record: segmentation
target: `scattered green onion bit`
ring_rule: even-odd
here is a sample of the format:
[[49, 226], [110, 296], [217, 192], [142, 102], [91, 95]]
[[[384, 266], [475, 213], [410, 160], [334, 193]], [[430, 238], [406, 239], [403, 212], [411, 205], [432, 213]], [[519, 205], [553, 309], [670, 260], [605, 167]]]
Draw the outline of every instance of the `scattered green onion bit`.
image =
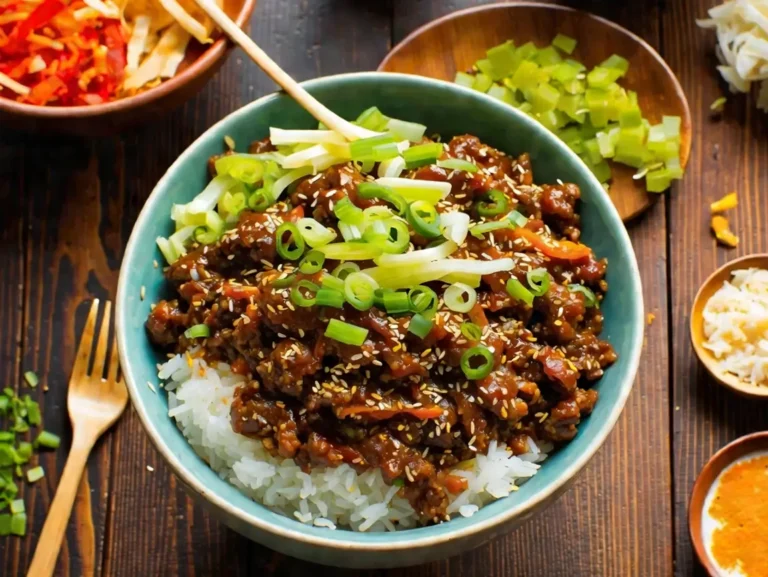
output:
[[401, 154], [406, 162], [406, 168], [411, 169], [434, 163], [444, 151], [442, 143], [428, 143], [410, 147]]
[[205, 324], [198, 324], [189, 328], [184, 332], [184, 336], [188, 339], [201, 338], [206, 338], [210, 336], [210, 327]]
[[408, 206], [406, 200], [400, 195], [395, 192], [392, 188], [373, 182], [363, 182], [358, 185], [358, 194], [365, 199], [380, 199], [389, 203], [395, 207], [399, 216], [404, 216]]
[[427, 239], [437, 238], [442, 236], [440, 228], [440, 217], [434, 205], [422, 200], [411, 203], [408, 208], [407, 215], [407, 220], [416, 233]]
[[13, 514], [25, 513], [25, 505], [23, 499], [18, 499], [11, 501], [10, 506], [10, 512]]
[[20, 513], [11, 515], [10, 530], [10, 534], [18, 536], [24, 536], [26, 532], [27, 517], [25, 513]]
[[477, 301], [477, 294], [475, 289], [463, 283], [457, 282], [447, 288], [443, 296], [445, 305], [452, 311], [463, 313], [469, 312], [473, 308]]
[[[352, 273], [360, 270], [360, 266], [353, 262], [342, 262], [331, 272], [332, 276], [344, 281], [348, 275]], [[338, 290], [343, 290], [343, 286]]]
[[530, 270], [525, 274], [530, 288], [530, 292], [535, 296], [543, 296], [548, 291], [550, 284], [550, 276], [548, 272], [544, 267]]
[[296, 278], [296, 274], [289, 274], [289, 275], [277, 279], [272, 283], [272, 287], [277, 289], [284, 288], [288, 287], [292, 285]]
[[585, 305], [588, 307], [598, 307], [599, 305], [597, 298], [594, 292], [590, 289], [580, 284], [571, 284], [567, 287], [570, 292], [583, 294], [585, 301]]
[[0, 536], [7, 536], [11, 534], [11, 514], [0, 514]]
[[[297, 282], [291, 289], [290, 296], [291, 302], [297, 306], [305, 308], [313, 306], [316, 304], [316, 293], [321, 289], [316, 284], [308, 280], [304, 279]], [[306, 291], [310, 296], [308, 296], [302, 291]]]
[[[283, 258], [289, 260], [299, 260], [305, 249], [305, 241], [297, 226], [292, 223], [286, 222], [279, 226], [275, 234], [276, 242], [276, 248], [279, 255]], [[286, 234], [288, 237], [286, 240]]]
[[44, 470], [42, 466], [37, 466], [27, 470], [26, 474], [28, 482], [31, 483], [37, 482], [45, 476]]
[[724, 108], [727, 101], [727, 97], [719, 97], [710, 105], [710, 109], [714, 112], [721, 112]]
[[384, 309], [390, 314], [396, 314], [405, 313], [410, 311], [410, 301], [407, 293], [403, 292], [396, 292], [384, 292], [381, 298]]
[[410, 242], [410, 232], [407, 224], [397, 217], [384, 220], [377, 220], [370, 224], [366, 229], [363, 235], [363, 240], [373, 246], [388, 254], [399, 254], [406, 251]]
[[426, 338], [432, 329], [434, 322], [420, 313], [416, 313], [411, 319], [409, 324], [408, 331], [413, 334], [422, 339]]
[[35, 388], [39, 383], [39, 378], [35, 373], [31, 371], [24, 372], [24, 378], [30, 387]]
[[317, 250], [310, 250], [303, 258], [299, 266], [300, 273], [309, 274], [313, 274], [318, 272], [322, 269], [325, 259], [325, 255], [321, 252]]
[[60, 444], [60, 438], [56, 435], [47, 431], [43, 430], [39, 434], [34, 444], [38, 447], [42, 447], [50, 449], [57, 449]]
[[455, 158], [450, 158], [443, 160], [438, 160], [437, 166], [445, 169], [463, 171], [471, 173], [475, 173], [479, 170], [476, 164], [466, 160]]
[[506, 212], [508, 205], [508, 200], [506, 196], [502, 191], [496, 190], [491, 190], [485, 195], [483, 200], [479, 201], [475, 206], [478, 215], [482, 217], [487, 217], [496, 216], [505, 212]]
[[417, 285], [409, 290], [408, 295], [410, 306], [410, 310], [415, 313], [419, 313], [427, 318], [431, 318], [436, 314], [439, 304], [439, 300], [436, 293], [429, 287], [422, 285]]
[[515, 277], [511, 277], [507, 282], [506, 287], [507, 292], [511, 297], [524, 302], [526, 305], [531, 306], [533, 303], [534, 297], [533, 293], [529, 290]]
[[319, 306], [325, 306], [339, 309], [343, 308], [345, 301], [344, 294], [338, 290], [336, 290], [329, 288], [321, 288], [317, 291], [316, 298], [316, 304]]
[[479, 345], [466, 350], [463, 354], [460, 361], [461, 368], [467, 378], [471, 380], [476, 380], [484, 378], [492, 372], [494, 365], [494, 357], [490, 350], [485, 346]]
[[374, 303], [374, 296], [375, 290], [379, 288], [377, 283], [369, 276], [363, 272], [353, 272], [347, 276], [345, 281], [344, 292], [347, 301], [351, 306], [360, 311], [365, 311], [371, 308]]
[[365, 218], [364, 211], [357, 206], [346, 196], [334, 205], [333, 212], [339, 221], [355, 226], [359, 226], [363, 225]]
[[470, 322], [465, 322], [461, 324], [460, 330], [463, 336], [472, 342], [477, 342], [481, 340], [482, 334], [482, 330], [480, 326], [474, 323]]
[[325, 336], [341, 343], [356, 346], [362, 346], [368, 334], [368, 330], [336, 319], [331, 319], [326, 328]]

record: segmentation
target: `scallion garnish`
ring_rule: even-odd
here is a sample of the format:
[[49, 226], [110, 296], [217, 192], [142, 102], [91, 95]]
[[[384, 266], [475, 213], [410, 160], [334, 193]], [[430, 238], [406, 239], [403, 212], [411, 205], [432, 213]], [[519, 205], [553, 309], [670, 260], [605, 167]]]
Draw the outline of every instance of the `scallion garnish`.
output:
[[355, 226], [362, 226], [365, 220], [365, 215], [362, 209], [356, 206], [348, 197], [344, 197], [334, 205], [333, 212], [339, 221]]
[[408, 295], [410, 306], [410, 310], [415, 313], [419, 313], [429, 319], [433, 317], [437, 311], [439, 303], [437, 295], [431, 288], [423, 285], [418, 285], [409, 290]]
[[317, 249], [325, 255], [327, 259], [334, 260], [371, 260], [381, 255], [383, 252], [382, 248], [371, 243], [351, 242], [345, 242], [341, 243], [330, 243]]
[[43, 430], [39, 434], [35, 441], [35, 445], [38, 447], [43, 447], [51, 449], [55, 449], [59, 447], [60, 443], [60, 438], [56, 435], [47, 431]]
[[[291, 288], [290, 297], [293, 304], [305, 308], [313, 306], [316, 304], [316, 293], [321, 289], [316, 284], [306, 279], [301, 279]], [[307, 297], [303, 291], [307, 291], [311, 296]]]
[[475, 173], [479, 170], [476, 164], [466, 160], [455, 158], [450, 158], [437, 161], [437, 166], [445, 169], [463, 171], [471, 173]]
[[389, 203], [394, 206], [399, 216], [404, 216], [408, 206], [406, 201], [401, 195], [397, 193], [391, 188], [382, 184], [374, 182], [363, 182], [358, 185], [358, 194], [365, 199], [380, 199]]
[[493, 189], [487, 192], [483, 199], [477, 203], [476, 202], [475, 208], [479, 216], [484, 217], [496, 216], [505, 212], [506, 212], [508, 205], [508, 200], [506, 196], [502, 191]]
[[292, 285], [296, 278], [296, 274], [290, 274], [286, 276], [279, 278], [272, 282], [272, 287], [276, 289], [286, 288], [292, 286]]
[[24, 372], [24, 378], [30, 387], [35, 388], [39, 383], [39, 378], [35, 373], [31, 371]]
[[393, 291], [391, 292], [385, 292], [381, 295], [381, 299], [384, 309], [390, 314], [398, 314], [408, 312], [410, 311], [410, 301], [407, 293], [403, 292], [397, 292]]
[[[361, 269], [355, 262], [342, 262], [331, 272], [332, 276], [336, 277], [342, 281], [344, 281], [348, 275]], [[343, 290], [343, 285], [339, 290]]]
[[507, 293], [513, 298], [523, 301], [526, 305], [531, 306], [534, 299], [533, 293], [529, 290], [515, 277], [511, 277], [507, 282], [506, 287]]
[[336, 233], [333, 229], [326, 227], [313, 218], [300, 218], [297, 223], [298, 229], [307, 245], [313, 248], [316, 248], [327, 244], [336, 239]]
[[353, 272], [346, 277], [344, 284], [344, 292], [347, 302], [356, 309], [361, 311], [365, 311], [371, 308], [374, 303], [374, 291], [379, 288], [377, 283], [366, 274], [362, 272]]
[[45, 474], [42, 466], [38, 466], [27, 470], [26, 474], [28, 482], [33, 483], [43, 478]]
[[20, 513], [11, 515], [11, 521], [10, 534], [18, 536], [24, 536], [26, 532], [27, 517], [25, 513]]
[[264, 212], [274, 203], [272, 196], [266, 188], [260, 188], [253, 192], [248, 199], [248, 205], [250, 209], [259, 212]]
[[460, 361], [460, 366], [466, 377], [471, 380], [475, 380], [484, 378], [492, 372], [494, 365], [494, 357], [489, 348], [479, 345], [466, 350], [463, 354]]
[[475, 289], [463, 283], [454, 283], [446, 289], [443, 297], [445, 305], [452, 311], [463, 313], [469, 312], [473, 308], [477, 301], [477, 294]]
[[[345, 301], [344, 294], [338, 290], [330, 288], [320, 288], [316, 294], [316, 306], [326, 306], [339, 309], [343, 308]], [[343, 282], [342, 284], [342, 290], [343, 288]]]
[[381, 220], [375, 221], [368, 226], [363, 234], [363, 240], [372, 245], [379, 248], [383, 253], [390, 254], [400, 254], [406, 251], [410, 242], [410, 232], [407, 224], [400, 219], [396, 218], [391, 218], [386, 220]]
[[401, 154], [406, 162], [406, 168], [411, 169], [434, 163], [443, 152], [443, 145], [439, 143], [428, 143], [410, 147]]
[[550, 284], [550, 276], [548, 272], [545, 268], [539, 268], [530, 270], [525, 274], [530, 288], [530, 292], [535, 296], [543, 296], [548, 291]]
[[281, 257], [288, 260], [298, 260], [302, 255], [305, 249], [305, 242], [301, 232], [295, 224], [289, 222], [285, 222], [278, 227], [275, 234], [276, 244], [276, 250]]
[[408, 327], [408, 331], [413, 334], [422, 339], [426, 338], [432, 329], [434, 322], [420, 313], [416, 313], [411, 319]]
[[205, 324], [198, 324], [189, 328], [184, 332], [184, 336], [188, 339], [201, 338], [206, 338], [210, 336], [210, 327]]
[[599, 305], [597, 298], [594, 292], [590, 289], [582, 285], [578, 284], [569, 284], [567, 288], [571, 292], [576, 293], [580, 293], [584, 296], [585, 302], [586, 307], [598, 307]]
[[416, 233], [427, 239], [431, 239], [441, 236], [440, 223], [440, 216], [436, 210], [435, 206], [425, 201], [415, 201], [408, 206], [407, 217], [408, 222], [412, 226]]
[[326, 328], [324, 335], [327, 337], [342, 343], [354, 346], [362, 346], [364, 343], [369, 331], [366, 329], [335, 319], [331, 319]]
[[411, 142], [420, 142], [423, 138], [427, 128], [425, 125], [405, 121], [396, 119], [390, 119], [387, 124], [387, 129], [394, 134], [397, 138], [410, 141]]
[[317, 250], [310, 250], [303, 258], [299, 266], [299, 272], [310, 275], [318, 272], [322, 269], [325, 259], [325, 255], [321, 252]]
[[366, 160], [372, 157], [374, 147], [396, 142], [394, 138], [391, 134], [382, 134], [367, 138], [359, 139], [349, 144], [351, 158], [354, 160]]
[[477, 324], [470, 322], [465, 322], [461, 324], [460, 328], [462, 335], [466, 338], [471, 342], [477, 342], [481, 340], [482, 334], [482, 329]]

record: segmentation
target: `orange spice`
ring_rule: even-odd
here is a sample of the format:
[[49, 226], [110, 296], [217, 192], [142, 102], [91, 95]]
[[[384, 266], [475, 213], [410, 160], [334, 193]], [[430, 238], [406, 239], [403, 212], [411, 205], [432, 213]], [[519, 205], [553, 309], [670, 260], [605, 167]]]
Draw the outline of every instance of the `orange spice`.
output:
[[712, 534], [711, 554], [721, 567], [727, 570], [739, 569], [745, 577], [763, 577], [768, 575], [768, 549], [760, 543], [768, 531], [768, 456], [762, 456], [738, 462], [722, 474], [713, 500], [708, 513], [722, 525]]

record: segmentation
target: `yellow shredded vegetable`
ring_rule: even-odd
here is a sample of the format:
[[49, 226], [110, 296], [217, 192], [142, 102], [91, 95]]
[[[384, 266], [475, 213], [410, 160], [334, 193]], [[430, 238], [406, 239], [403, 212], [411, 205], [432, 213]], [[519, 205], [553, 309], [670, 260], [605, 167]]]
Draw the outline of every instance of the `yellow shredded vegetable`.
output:
[[711, 220], [711, 227], [718, 241], [722, 244], [729, 247], [734, 248], [739, 244], [739, 238], [730, 229], [728, 219], [721, 215], [714, 215]]
[[734, 208], [738, 205], [738, 201], [737, 197], [736, 192], [732, 192], [727, 194], [720, 199], [710, 204], [710, 209], [712, 213], [724, 212], [725, 211]]

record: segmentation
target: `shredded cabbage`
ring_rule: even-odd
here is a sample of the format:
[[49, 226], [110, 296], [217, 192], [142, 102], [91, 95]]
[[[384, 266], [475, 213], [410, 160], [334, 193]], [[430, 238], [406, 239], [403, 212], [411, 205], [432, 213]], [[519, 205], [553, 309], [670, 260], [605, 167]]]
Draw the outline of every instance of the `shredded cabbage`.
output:
[[709, 10], [709, 19], [696, 20], [700, 27], [715, 29], [717, 34], [717, 44], [716, 51], [721, 64], [716, 68], [729, 85], [732, 92], [748, 93], [755, 81], [759, 83], [757, 105], [759, 109], [768, 112], [768, 0], [730, 0]]
[[164, 31], [159, 41], [149, 56], [143, 61], [134, 74], [127, 76], [123, 86], [125, 90], [136, 90], [155, 79], [173, 76], [176, 68], [183, 58], [190, 36], [179, 24], [173, 24]]

